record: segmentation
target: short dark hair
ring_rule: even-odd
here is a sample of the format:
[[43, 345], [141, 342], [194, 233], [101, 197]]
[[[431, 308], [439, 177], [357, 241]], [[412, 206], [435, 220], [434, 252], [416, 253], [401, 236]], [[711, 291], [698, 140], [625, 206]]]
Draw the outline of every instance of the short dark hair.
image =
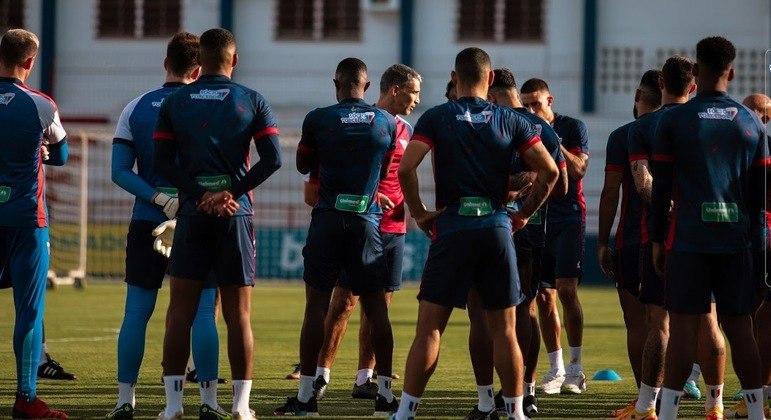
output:
[[418, 82], [422, 82], [422, 78], [419, 73], [410, 67], [403, 64], [394, 64], [385, 70], [380, 81], [380, 92], [385, 94], [393, 85], [403, 86], [411, 80], [417, 80]]
[[366, 64], [358, 58], [348, 57], [339, 62], [335, 72], [335, 80], [339, 83], [341, 87], [348, 88], [354, 87], [366, 82], [367, 70]]
[[166, 55], [167, 61], [167, 67], [172, 74], [179, 77], [183, 77], [188, 75], [198, 66], [199, 56], [199, 39], [196, 35], [186, 32], [179, 32], [172, 37], [168, 43]]
[[483, 81], [486, 77], [491, 68], [491, 61], [489, 55], [482, 49], [475, 47], [470, 47], [461, 51], [456, 55], [455, 64], [455, 71], [457, 76], [462, 83], [474, 84]]
[[535, 92], [540, 91], [550, 92], [549, 86], [544, 80], [537, 78], [531, 78], [524, 83], [519, 91], [524, 94], [527, 93], [531, 93]]
[[736, 50], [733, 44], [725, 38], [720, 36], [712, 36], [699, 41], [696, 47], [696, 53], [697, 61], [701, 66], [705, 66], [710, 70], [716, 73], [721, 73], [729, 69], [736, 56]]
[[30, 57], [36, 55], [39, 47], [39, 41], [37, 37], [34, 33], [21, 29], [11, 29], [6, 31], [0, 40], [0, 64], [10, 68], [21, 64]]
[[657, 107], [661, 105], [662, 93], [658, 83], [662, 73], [660, 70], [654, 69], [650, 69], [643, 74], [639, 85], [641, 93], [640, 100], [650, 107]]
[[489, 89], [502, 89], [506, 90], [511, 89], [516, 89], [517, 86], [513, 72], [507, 68], [502, 68], [498, 69], [494, 69], [494, 80]]
[[689, 59], [682, 56], [676, 55], [667, 59], [662, 68], [661, 73], [665, 89], [670, 93], [676, 95], [681, 96], [686, 94], [688, 89], [692, 84], [694, 79], [693, 72], [693, 62]]
[[227, 50], [231, 47], [235, 49], [236, 45], [236, 41], [234, 35], [228, 30], [220, 28], [206, 30], [200, 37], [200, 64], [205, 67], [219, 67], [231, 60], [231, 56]]

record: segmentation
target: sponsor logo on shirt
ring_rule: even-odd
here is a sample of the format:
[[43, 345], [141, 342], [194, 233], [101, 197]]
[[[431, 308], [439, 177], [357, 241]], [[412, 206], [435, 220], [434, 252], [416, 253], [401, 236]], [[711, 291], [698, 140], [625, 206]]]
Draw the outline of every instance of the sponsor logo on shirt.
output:
[[8, 105], [15, 96], [15, 93], [8, 92], [10, 93], [0, 94], [0, 105]]
[[221, 101], [225, 99], [229, 94], [229, 89], [219, 89], [217, 90], [203, 89], [196, 93], [191, 93], [190, 95], [191, 99], [210, 100], [217, 100]]
[[697, 116], [701, 119], [708, 119], [729, 120], [733, 120], [738, 113], [738, 109], [735, 107], [730, 107], [726, 108], [709, 108], [704, 112], [699, 112]]
[[487, 123], [491, 120], [492, 112], [490, 111], [483, 111], [478, 114], [472, 114], [467, 111], [465, 113], [460, 115], [456, 115], [456, 119], [459, 121], [464, 121], [472, 123]]
[[341, 117], [340, 119], [342, 124], [360, 124], [364, 123], [369, 124], [374, 120], [375, 116], [375, 112], [362, 112], [364, 113], [350, 112], [347, 117]]
[[160, 108], [162, 104], [164, 99], [160, 99], [159, 101], [152, 101], [151, 103], [152, 107]]

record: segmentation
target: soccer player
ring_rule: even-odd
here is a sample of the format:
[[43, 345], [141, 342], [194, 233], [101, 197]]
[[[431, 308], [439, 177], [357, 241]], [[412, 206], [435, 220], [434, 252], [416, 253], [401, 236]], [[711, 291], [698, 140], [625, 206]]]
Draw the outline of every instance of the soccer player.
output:
[[[525, 370], [523, 410], [528, 417], [538, 413], [534, 382], [532, 375], [535, 369], [529, 366], [536, 363], [528, 358], [534, 345], [536, 357], [539, 344], [537, 336], [538, 330], [534, 299], [537, 293], [537, 284], [533, 284], [532, 273], [540, 271], [540, 255], [543, 248], [543, 236], [545, 224], [545, 204], [538, 211], [525, 228], [517, 230], [514, 234], [514, 239], [519, 276], [525, 298], [524, 302], [517, 306], [517, 322], [516, 329], [518, 342], [523, 355]], [[469, 349], [477, 383], [478, 401], [477, 406], [473, 408], [467, 419], [483, 419], [491, 415], [493, 410], [504, 411], [504, 407], [501, 392], [493, 397], [493, 360], [492, 339], [489, 335], [485, 314], [479, 294], [472, 286], [467, 303], [470, 322]], [[558, 137], [549, 124], [522, 106], [514, 76], [510, 69], [494, 69], [494, 80], [488, 91], [488, 100], [495, 104], [511, 108], [520, 113], [534, 124], [543, 144], [559, 168], [560, 175], [551, 194], [564, 194], [567, 190], [567, 175], [564, 157], [560, 150]], [[522, 187], [527, 190], [530, 186], [533, 173], [518, 163], [514, 177], [523, 181], [512, 182], [511, 188], [518, 189]]]
[[11, 29], [4, 33], [0, 42], [0, 124], [3, 128], [0, 132], [0, 181], [0, 284], [12, 286], [15, 306], [15, 319], [13, 339], [17, 380], [16, 397], [12, 414], [14, 418], [67, 418], [66, 413], [51, 409], [37, 396], [36, 381], [42, 342], [42, 321], [45, 303], [46, 284], [49, 265], [49, 237], [42, 146], [45, 141], [48, 145], [48, 158], [44, 164], [62, 166], [68, 159], [67, 135], [60, 122], [57, 107], [51, 98], [31, 89], [24, 84], [34, 65], [39, 47], [39, 40], [35, 34], [21, 29]]
[[[419, 227], [432, 238], [421, 284], [416, 335], [408, 355], [402, 400], [393, 418], [403, 420], [414, 417], [421, 397], [437, 363], [441, 337], [454, 307], [464, 308], [472, 283], [480, 296], [493, 342], [494, 365], [500, 378], [507, 417], [524, 420], [522, 383], [523, 375], [522, 356], [517, 343], [515, 306], [523, 302], [511, 229], [521, 229], [545, 200], [558, 177], [557, 166], [541, 142], [534, 126], [521, 114], [506, 107], [500, 107], [487, 101], [488, 89], [494, 78], [488, 54], [481, 49], [471, 47], [458, 52], [451, 76], [460, 98], [432, 108], [422, 115], [415, 127], [415, 133], [403, 156], [399, 169], [399, 177], [409, 210]], [[510, 173], [518, 152], [535, 175], [530, 194], [519, 211], [512, 212], [510, 220], [505, 209]], [[437, 211], [427, 211], [419, 194], [417, 168], [427, 154], [433, 150]]]
[[[125, 313], [118, 340], [118, 400], [114, 409], [106, 417], [114, 419], [131, 419], [135, 408], [135, 388], [144, 352], [146, 326], [154, 310], [158, 290], [162, 285], [169, 259], [153, 251], [153, 230], [158, 224], [175, 217], [178, 207], [177, 191], [170, 183], [156, 174], [152, 167], [153, 143], [152, 137], [161, 103], [169, 94], [198, 78], [200, 70], [197, 62], [199, 50], [198, 36], [181, 31], [168, 42], [164, 66], [166, 71], [165, 82], [162, 87], [143, 94], [130, 102], [123, 110], [116, 129], [112, 154], [112, 178], [115, 183], [136, 197], [127, 238], [126, 261], [126, 277], [127, 289]], [[200, 370], [196, 370], [202, 402], [199, 411], [199, 418], [217, 420], [230, 416], [217, 403], [218, 336], [214, 320], [216, 286], [203, 289], [192, 329], [193, 357], [199, 359]], [[138, 172], [132, 171], [136, 163]]]
[[[628, 356], [636, 382], [639, 388], [642, 355], [647, 329], [643, 306], [638, 298], [640, 286], [639, 259], [641, 235], [640, 222], [642, 215], [642, 201], [634, 186], [629, 159], [628, 134], [632, 123], [627, 123], [610, 133], [606, 147], [606, 159], [604, 183], [600, 198], [598, 228], [598, 245], [597, 254], [600, 267], [604, 274], [615, 281], [627, 331], [627, 346]], [[648, 70], [643, 75], [635, 94], [633, 113], [635, 119], [657, 110], [661, 104], [661, 91], [659, 87], [660, 70]], [[609, 239], [619, 202], [619, 189], [624, 193], [621, 199], [621, 213], [615, 235], [615, 244], [612, 252], [609, 245]]]
[[[666, 354], [666, 366], [659, 418], [667, 420], [676, 418], [683, 385], [696, 354], [695, 344], [703, 314], [710, 313], [710, 294], [714, 297], [723, 330], [732, 346], [732, 361], [744, 392], [750, 419], [764, 419], [759, 354], [753, 335], [750, 313], [754, 308], [755, 286], [752, 279], [750, 246], [752, 230], [762, 223], [765, 178], [769, 161], [764, 129], [757, 115], [729, 97], [726, 92], [734, 73], [732, 64], [736, 53], [733, 43], [722, 37], [711, 37], [700, 40], [696, 47], [697, 62], [692, 69], [698, 86], [696, 98], [667, 111], [661, 117], [653, 143], [652, 242], [653, 264], [660, 276], [666, 275], [666, 306], [669, 311], [671, 335]], [[707, 414], [712, 418], [723, 418], [722, 410], [716, 407]], [[673, 198], [674, 204], [670, 217], [670, 202]]]
[[397, 403], [391, 390], [391, 372], [393, 340], [387, 305], [385, 260], [379, 226], [382, 212], [377, 199], [377, 182], [386, 176], [396, 140], [396, 121], [390, 113], [364, 102], [364, 94], [369, 85], [366, 64], [357, 58], [346, 58], [339, 63], [335, 71], [334, 82], [338, 104], [312, 111], [305, 117], [296, 159], [298, 172], [305, 174], [317, 168], [319, 172], [319, 199], [313, 211], [306, 244], [303, 250], [306, 291], [306, 307], [300, 342], [301, 368], [300, 386], [296, 396], [288, 398], [284, 405], [273, 410], [275, 415], [318, 415], [318, 400], [327, 384], [324, 376], [315, 375], [314, 365], [325, 357], [320, 351], [323, 343], [331, 334], [325, 331], [324, 320], [334, 285], [342, 292], [358, 296], [371, 327], [371, 339], [378, 366], [378, 394], [375, 401], [375, 415], [382, 415], [395, 410]]
[[[387, 175], [378, 185], [378, 197], [383, 213], [380, 223], [380, 228], [386, 265], [387, 279], [385, 290], [386, 303], [390, 306], [393, 292], [401, 288], [402, 278], [402, 265], [405, 243], [406, 225], [404, 200], [397, 174], [397, 170], [406, 145], [412, 136], [412, 126], [399, 115], [409, 115], [419, 103], [422, 77], [413, 69], [401, 64], [395, 64], [386, 69], [380, 79], [380, 96], [375, 106], [386, 111], [395, 117], [396, 125], [396, 140], [391, 162]], [[358, 300], [358, 296], [353, 295], [351, 290], [344, 287], [335, 287], [325, 322], [325, 338], [319, 355], [316, 376], [321, 376], [328, 384], [330, 370], [346, 328], [348, 320]], [[370, 322], [362, 311], [359, 335], [359, 366], [352, 392], [352, 398], [376, 399], [380, 381], [375, 383], [371, 381], [375, 367], [375, 357], [370, 340]], [[318, 204], [318, 175], [313, 172], [305, 188], [306, 202]], [[319, 395], [324, 393], [326, 389], [321, 389]], [[307, 190], [315, 190], [313, 194]]]
[[[210, 274], [216, 278], [220, 290], [223, 316], [228, 328], [228, 352], [233, 382], [233, 402], [232, 415], [234, 419], [251, 419], [249, 400], [253, 362], [253, 341], [250, 320], [252, 287], [255, 281], [256, 246], [252, 218], [253, 212], [251, 191], [267, 179], [281, 164], [278, 130], [269, 105], [260, 94], [230, 80], [238, 59], [235, 37], [227, 29], [209, 29], [201, 35], [199, 59], [202, 77], [166, 97], [161, 105], [156, 130], [153, 135], [155, 141], [153, 169], [179, 190], [180, 202], [174, 244], [169, 261], [170, 297], [164, 341], [163, 361], [166, 407], [160, 419], [176, 419], [182, 417], [182, 392], [186, 362], [189, 355], [190, 329], [196, 314], [202, 291]], [[253, 140], [260, 160], [249, 169], [249, 145]]]
[[[767, 333], [771, 330], [771, 293], [766, 279], [769, 255], [768, 226], [771, 221], [767, 198], [766, 205], [766, 226], [760, 230], [760, 236], [756, 236], [757, 241], [753, 242], [753, 275], [757, 282], [761, 302], [753, 317], [756, 338], [758, 347], [758, 351], [761, 356], [761, 377], [763, 385], [765, 412], [766, 418], [771, 418], [771, 410], [769, 410], [769, 400], [771, 400], [771, 355], [771, 334]], [[753, 93], [744, 98], [742, 104], [755, 112], [763, 123], [767, 124], [770, 118], [771, 108], [771, 98], [761, 93]], [[748, 414], [746, 402], [742, 394], [741, 399], [733, 406], [725, 411], [726, 418], [746, 418]], [[766, 136], [767, 142], [771, 143], [771, 137]], [[768, 185], [765, 190], [768, 196]]]
[[[523, 84], [521, 91], [523, 104], [532, 112], [547, 121], [561, 138], [561, 149], [566, 159], [569, 178], [568, 194], [550, 199], [547, 212], [546, 245], [543, 254], [541, 281], [537, 302], [539, 310], [541, 333], [547, 350], [551, 368], [545, 375], [538, 389], [547, 394], [563, 392], [578, 394], [586, 390], [586, 379], [582, 365], [583, 314], [577, 292], [583, 270], [586, 216], [586, 210], [582, 180], [586, 173], [588, 162], [588, 134], [585, 124], [580, 120], [555, 113], [552, 108], [554, 99], [546, 82], [540, 79], [530, 79]], [[560, 342], [561, 327], [557, 305], [557, 295], [563, 306], [565, 327], [569, 346], [569, 364], [565, 369]]]

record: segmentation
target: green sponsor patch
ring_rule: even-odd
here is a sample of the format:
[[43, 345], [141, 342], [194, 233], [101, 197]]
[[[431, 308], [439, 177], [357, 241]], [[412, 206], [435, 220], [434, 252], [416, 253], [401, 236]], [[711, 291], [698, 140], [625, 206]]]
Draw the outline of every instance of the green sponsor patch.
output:
[[703, 222], [729, 222], [733, 223], [738, 222], [739, 214], [737, 203], [709, 202], [703, 202], [701, 209], [701, 217]]
[[341, 194], [337, 196], [335, 204], [335, 208], [342, 211], [357, 213], [361, 213], [365, 212], [367, 208], [368, 198], [367, 196], [363, 196], [348, 194]]
[[541, 216], [541, 212], [539, 208], [528, 220], [528, 225], [541, 225], [542, 223]]
[[218, 175], [216, 176], [200, 176], [196, 177], [196, 182], [203, 187], [208, 191], [215, 191], [213, 192], [223, 191], [231, 187], [231, 181], [229, 175]]
[[156, 187], [156, 191], [160, 193], [163, 193], [171, 197], [176, 197], [178, 196], [178, 192], [177, 188], [171, 187]]
[[3, 203], [9, 201], [11, 194], [11, 188], [7, 186], [0, 186], [0, 203]]
[[464, 216], [478, 217], [492, 214], [493, 213], [490, 199], [481, 197], [460, 197], [460, 206], [458, 214]]

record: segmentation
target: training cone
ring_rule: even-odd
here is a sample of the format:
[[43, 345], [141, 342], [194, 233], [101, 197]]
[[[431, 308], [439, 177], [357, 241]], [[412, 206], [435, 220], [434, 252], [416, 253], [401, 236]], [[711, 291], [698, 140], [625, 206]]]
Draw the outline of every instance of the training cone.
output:
[[604, 369], [596, 372], [592, 378], [593, 380], [606, 381], [620, 381], [622, 378], [618, 373], [613, 370], [609, 369]]

